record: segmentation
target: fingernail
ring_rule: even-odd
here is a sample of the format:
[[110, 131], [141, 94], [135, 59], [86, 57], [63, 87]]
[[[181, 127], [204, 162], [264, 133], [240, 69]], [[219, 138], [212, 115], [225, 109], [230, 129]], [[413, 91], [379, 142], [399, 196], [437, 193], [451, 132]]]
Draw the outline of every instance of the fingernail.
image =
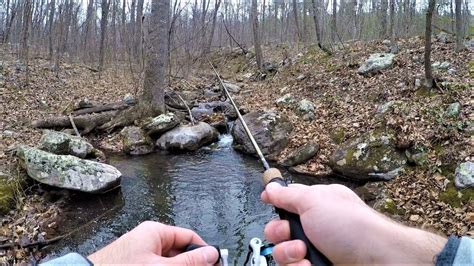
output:
[[286, 257], [288, 260], [292, 260], [296, 259], [297, 253], [296, 255], [297, 251], [295, 246], [289, 246], [289, 247], [285, 249], [284, 248]]
[[274, 190], [280, 186], [280, 185], [274, 182], [271, 182], [267, 184], [266, 188], [267, 192], [268, 190], [269, 192]]
[[206, 262], [210, 264], [214, 264], [217, 263], [218, 257], [218, 252], [216, 248], [212, 246], [206, 246], [202, 248], [200, 248], [200, 250], [204, 257]]

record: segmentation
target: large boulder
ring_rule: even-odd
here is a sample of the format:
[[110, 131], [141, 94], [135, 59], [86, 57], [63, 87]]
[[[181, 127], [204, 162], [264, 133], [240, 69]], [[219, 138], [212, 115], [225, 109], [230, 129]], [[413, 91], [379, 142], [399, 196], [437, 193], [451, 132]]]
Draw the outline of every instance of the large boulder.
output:
[[163, 150], [182, 151], [193, 151], [198, 149], [202, 146], [213, 142], [218, 139], [218, 134], [217, 130], [208, 124], [203, 122], [200, 122], [194, 125], [182, 125], [171, 130], [162, 135], [156, 142], [156, 146]]
[[237, 118], [237, 114], [234, 108], [231, 103], [227, 102], [219, 101], [211, 101], [213, 102], [201, 103], [200, 103], [191, 109], [191, 112], [194, 118], [200, 121], [204, 119], [209, 116], [213, 115], [215, 113], [223, 113], [227, 118], [232, 119], [232, 120]]
[[148, 135], [160, 135], [170, 130], [178, 125], [179, 125], [179, 120], [175, 114], [173, 113], [168, 113], [166, 114], [162, 114], [156, 117], [148, 119], [143, 122], [142, 127]]
[[385, 134], [370, 134], [361, 138], [350, 141], [338, 148], [331, 157], [329, 163], [333, 171], [349, 178], [360, 180], [390, 180], [396, 177], [401, 172], [407, 161], [405, 155], [395, 147], [395, 142], [392, 136]]
[[83, 159], [69, 155], [58, 155], [26, 146], [20, 146], [17, 150], [17, 154], [22, 160], [22, 164], [30, 177], [41, 183], [61, 188], [76, 190], [91, 193], [99, 193], [107, 190], [115, 186], [120, 183], [121, 173], [115, 167], [105, 164]]
[[[243, 116], [243, 117], [264, 155], [276, 155], [282, 151], [287, 145], [289, 141], [289, 136], [293, 129], [293, 126], [286, 116], [277, 113], [273, 111], [266, 112], [264, 111], [254, 111], [256, 112], [251, 112]], [[252, 145], [244, 129], [242, 124], [239, 119], [235, 124], [232, 130], [232, 134], [234, 138], [234, 147], [239, 150], [251, 154], [256, 154], [256, 152]]]
[[289, 106], [295, 103], [296, 101], [294, 97], [289, 93], [286, 94], [276, 100], [275, 103], [278, 106]]
[[359, 74], [364, 75], [372, 73], [375, 73], [392, 66], [395, 55], [390, 53], [378, 53], [370, 55], [369, 59], [367, 60], [359, 67], [358, 72]]
[[293, 166], [298, 165], [304, 163], [313, 157], [317, 153], [319, 149], [319, 145], [315, 143], [310, 142], [310, 143], [305, 144], [300, 147], [288, 156], [282, 163], [285, 166]]
[[154, 144], [152, 140], [141, 128], [134, 126], [129, 126], [131, 127], [126, 127], [121, 131], [123, 150], [126, 154], [135, 155], [142, 155], [151, 153], [154, 149]]
[[61, 132], [49, 130], [44, 130], [40, 142], [39, 148], [45, 151], [60, 155], [71, 155], [76, 156], [80, 158], [85, 158], [95, 154], [95, 150], [93, 146], [84, 139], [80, 137], [68, 134]]
[[457, 188], [461, 188], [474, 187], [474, 162], [468, 162], [470, 161], [462, 163], [456, 168], [455, 173], [455, 185]]

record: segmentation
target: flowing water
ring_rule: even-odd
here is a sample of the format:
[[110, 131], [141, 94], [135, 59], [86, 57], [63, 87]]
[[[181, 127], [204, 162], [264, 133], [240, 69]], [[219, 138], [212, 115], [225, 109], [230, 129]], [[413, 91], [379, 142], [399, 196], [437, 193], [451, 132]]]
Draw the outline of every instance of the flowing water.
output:
[[[194, 153], [174, 155], [156, 153], [141, 157], [117, 156], [109, 156], [109, 163], [118, 168], [123, 174], [121, 189], [99, 196], [80, 194], [73, 194], [64, 215], [64, 233], [87, 223], [83, 229], [49, 248], [49, 257], [61, 255], [73, 251], [83, 254], [89, 254], [110, 242], [145, 220], [153, 220], [188, 228], [194, 230], [208, 243], [229, 249], [229, 262], [241, 265], [248, 251], [248, 244], [251, 238], [256, 237], [263, 238], [263, 226], [276, 215], [271, 207], [260, 202], [260, 194], [263, 189], [261, 178], [262, 168], [257, 159], [237, 153], [230, 146], [233, 139], [228, 135], [223, 135], [218, 143]], [[330, 178], [318, 179], [283, 172], [285, 176], [291, 176], [294, 181], [307, 184], [341, 182]]]

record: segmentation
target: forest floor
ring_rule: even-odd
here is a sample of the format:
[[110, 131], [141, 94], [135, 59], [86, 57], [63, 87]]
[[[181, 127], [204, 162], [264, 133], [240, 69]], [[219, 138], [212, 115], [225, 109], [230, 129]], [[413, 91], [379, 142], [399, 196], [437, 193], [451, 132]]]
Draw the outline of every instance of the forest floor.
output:
[[[474, 63], [471, 51], [466, 50], [458, 54], [454, 53], [454, 44], [434, 42], [432, 61], [449, 62], [455, 73], [449, 73], [445, 70], [433, 72], [441, 89], [426, 91], [415, 86], [415, 79], [423, 80], [423, 42], [419, 37], [400, 41], [400, 53], [396, 56], [394, 66], [375, 75], [366, 77], [357, 74], [357, 68], [371, 53], [384, 52], [388, 49], [381, 41], [350, 43], [330, 57], [313, 47], [303, 48], [295, 52], [281, 46], [265, 50], [265, 59], [277, 64], [284, 60], [291, 63], [280, 67], [275, 75], [263, 80], [253, 80], [247, 73], [255, 74], [255, 62], [243, 55], [221, 51], [214, 53], [211, 58], [224, 78], [237, 83], [243, 88], [236, 99], [243, 108], [249, 110], [263, 110], [274, 109], [287, 115], [295, 128], [288, 146], [280, 155], [281, 160], [302, 144], [313, 141], [319, 144], [320, 152], [304, 165], [298, 167], [299, 171], [317, 175], [327, 174], [330, 170], [327, 164], [331, 155], [341, 143], [374, 130], [390, 128], [396, 132], [398, 145], [409, 145], [424, 150], [428, 156], [427, 162], [422, 166], [408, 168], [402, 175], [389, 182], [379, 182], [378, 186], [385, 196], [379, 209], [404, 223], [446, 234], [474, 235], [474, 209], [472, 190], [457, 191], [453, 185], [454, 168], [462, 161], [474, 161], [473, 114]], [[27, 81], [25, 67], [16, 61], [16, 55], [2, 46], [0, 68], [0, 172], [22, 175], [13, 152], [18, 144], [37, 145], [42, 131], [30, 127], [31, 120], [67, 113], [75, 103], [86, 98], [94, 102], [107, 103], [118, 101], [127, 93], [138, 94], [138, 81], [131, 76], [129, 70], [111, 68], [101, 75], [82, 64], [62, 64], [59, 73], [54, 72], [50, 61], [40, 58], [31, 59]], [[13, 238], [24, 244], [55, 237], [55, 228], [60, 227], [62, 201], [33, 182], [19, 194], [16, 209], [0, 219], [0, 245]], [[277, 106], [275, 100], [289, 92], [299, 100], [308, 99], [316, 105], [314, 121], [304, 121], [293, 108]], [[0, 249], [0, 254], [6, 261], [33, 260], [41, 255], [34, 249]], [[197, 90], [217, 84], [210, 70], [197, 72], [188, 80]], [[120, 150], [120, 144], [116, 133], [91, 136], [101, 149]], [[461, 112], [457, 118], [449, 118], [444, 115], [447, 106], [455, 101], [461, 103]], [[383, 116], [377, 115], [377, 108], [389, 101], [401, 101], [403, 107], [395, 107]], [[175, 90], [184, 89], [177, 84]]]

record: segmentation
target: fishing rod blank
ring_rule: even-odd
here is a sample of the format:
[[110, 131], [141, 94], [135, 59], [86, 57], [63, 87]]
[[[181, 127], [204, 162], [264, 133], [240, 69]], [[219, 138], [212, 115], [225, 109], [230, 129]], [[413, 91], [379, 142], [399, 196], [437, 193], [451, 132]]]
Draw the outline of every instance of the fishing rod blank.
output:
[[[280, 218], [289, 221], [290, 227], [291, 239], [298, 239], [303, 241], [307, 248], [306, 258], [314, 265], [323, 266], [332, 264], [328, 258], [318, 250], [316, 248], [309, 240], [305, 234], [301, 223], [299, 215], [286, 211], [286, 210], [274, 207], [277, 213], [278, 213]], [[208, 59], [208, 61], [217, 77], [227, 97], [230, 101], [236, 112], [239, 120], [242, 124], [246, 133], [258, 155], [259, 158], [262, 163], [265, 170], [263, 178], [263, 181], [265, 185], [271, 182], [275, 182], [283, 186], [287, 186], [287, 182], [283, 178], [281, 173], [278, 169], [270, 167], [257, 143], [249, 129], [239, 110], [212, 63]]]

